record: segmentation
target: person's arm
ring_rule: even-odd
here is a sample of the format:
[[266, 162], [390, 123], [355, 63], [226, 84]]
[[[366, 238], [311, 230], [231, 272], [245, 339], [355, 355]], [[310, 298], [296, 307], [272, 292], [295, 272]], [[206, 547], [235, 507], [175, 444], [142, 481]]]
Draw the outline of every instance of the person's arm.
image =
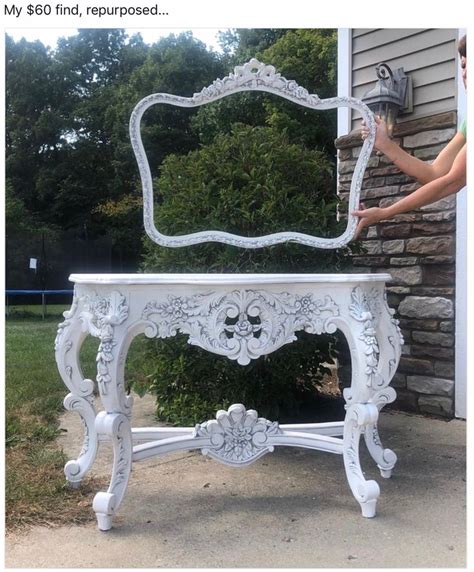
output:
[[[401, 171], [410, 176], [415, 178], [423, 185], [440, 177], [448, 173], [456, 157], [466, 142], [464, 135], [459, 131], [440, 153], [432, 163], [425, 162], [409, 154], [393, 141], [388, 135], [386, 124], [383, 120], [376, 116], [377, 131], [376, 135], [375, 144], [376, 149], [385, 154]], [[365, 138], [368, 134], [367, 128], [363, 124], [362, 131], [362, 137]]]
[[451, 168], [447, 173], [424, 185], [409, 195], [397, 202], [385, 208], [376, 207], [354, 211], [351, 214], [360, 218], [354, 238], [358, 238], [361, 231], [366, 227], [377, 223], [383, 220], [392, 218], [397, 215], [411, 211], [435, 202], [440, 199], [455, 193], [462, 189], [466, 184], [466, 143], [455, 158]]

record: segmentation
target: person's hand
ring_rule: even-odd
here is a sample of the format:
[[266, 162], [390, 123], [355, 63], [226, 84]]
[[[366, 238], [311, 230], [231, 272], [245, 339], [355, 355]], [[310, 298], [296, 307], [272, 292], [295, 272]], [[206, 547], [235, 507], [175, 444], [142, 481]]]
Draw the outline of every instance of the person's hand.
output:
[[359, 220], [354, 237], [354, 240], [358, 239], [361, 232], [364, 228], [370, 226], [379, 222], [385, 218], [385, 212], [383, 208], [378, 207], [374, 207], [366, 209], [362, 203], [359, 210], [353, 211], [350, 213], [354, 216], [358, 216]]
[[[385, 145], [390, 142], [390, 138], [388, 133], [388, 129], [385, 121], [379, 116], [375, 114], [376, 129], [376, 133], [374, 145], [377, 150], [382, 151]], [[370, 132], [364, 120], [362, 122], [361, 137], [364, 141], [368, 136]]]

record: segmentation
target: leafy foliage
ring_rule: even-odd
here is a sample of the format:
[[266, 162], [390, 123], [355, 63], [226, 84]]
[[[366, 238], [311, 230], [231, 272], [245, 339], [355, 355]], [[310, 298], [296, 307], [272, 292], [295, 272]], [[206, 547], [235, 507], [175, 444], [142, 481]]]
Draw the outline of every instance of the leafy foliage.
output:
[[[335, 179], [331, 163], [324, 154], [289, 142], [285, 134], [266, 127], [253, 127], [236, 124], [230, 134], [217, 136], [214, 143], [183, 156], [170, 155], [163, 163], [157, 185], [161, 202], [156, 211], [156, 225], [164, 234], [179, 234], [207, 229], [224, 230], [249, 236], [289, 230], [324, 236], [336, 236], [340, 234], [345, 223], [336, 221], [336, 207], [339, 201], [335, 193]], [[197, 245], [189, 249], [166, 249], [147, 242], [144, 266], [145, 271], [256, 272], [310, 271], [341, 267], [345, 254], [339, 251], [311, 249], [299, 244], [278, 245], [264, 249], [241, 250], [235, 247], [216, 244]]]
[[[134, 257], [136, 267], [141, 249], [142, 224], [140, 211], [136, 207], [141, 195], [137, 170], [129, 139], [128, 122], [132, 109], [141, 98], [156, 90], [189, 95], [214, 79], [222, 70], [219, 58], [189, 33], [162, 39], [151, 46], [145, 44], [139, 35], [128, 37], [122, 29], [82, 29], [77, 35], [60, 39], [56, 50], [52, 51], [39, 42], [13, 41], [8, 35], [6, 40], [7, 174], [15, 198], [22, 202], [25, 212], [44, 226], [55, 226], [82, 236], [86, 228], [88, 237], [94, 238], [108, 230], [119, 246]], [[154, 164], [158, 165], [169, 152], [185, 152], [198, 146], [198, 138], [189, 128], [189, 113], [161, 106], [144, 117], [144, 138]]]
[[[129, 140], [128, 121], [134, 105], [143, 97], [153, 92], [166, 92], [189, 96], [214, 80], [230, 72], [234, 66], [254, 56], [276, 65], [282, 73], [323, 96], [335, 94], [335, 31], [329, 30], [244, 29], [230, 30], [222, 35], [223, 53], [211, 52], [190, 33], [166, 36], [150, 46], [137, 34], [130, 37], [121, 29], [82, 29], [75, 35], [59, 39], [56, 50], [47, 49], [41, 42], [16, 41], [6, 35], [6, 170], [13, 194], [23, 204], [26, 221], [31, 215], [42, 228], [56, 227], [83, 236], [85, 232], [91, 239], [108, 231], [117, 245], [138, 262], [140, 253], [142, 229], [138, 173]], [[184, 153], [212, 142], [216, 135], [231, 132], [233, 123], [240, 122], [255, 126], [272, 126], [281, 131], [285, 130], [291, 141], [327, 150], [332, 144], [330, 113], [319, 114], [298, 108], [267, 94], [243, 93], [195, 110], [179, 109], [164, 105], [149, 110], [144, 116], [143, 139], [155, 173], [169, 153]]]
[[[286, 77], [293, 79], [311, 93], [315, 93], [322, 99], [336, 95], [337, 69], [337, 36], [335, 31], [330, 29], [322, 30], [301, 29], [289, 31], [262, 54], [263, 60], [270, 62]], [[311, 147], [323, 149], [328, 153], [334, 155], [334, 141], [337, 128], [337, 110], [314, 111], [295, 105], [280, 99], [273, 99], [267, 105], [267, 124], [278, 129], [286, 129], [290, 138]]]
[[282, 416], [296, 416], [302, 404], [317, 391], [317, 387], [324, 375], [330, 372], [326, 364], [333, 363], [334, 339], [330, 336], [314, 336], [299, 332], [297, 342], [283, 347], [276, 352], [253, 361], [245, 367], [222, 356], [216, 356], [194, 346], [189, 346], [184, 336], [163, 340], [149, 341], [148, 356], [151, 372], [146, 382], [134, 384], [134, 389], [151, 392], [157, 395], [157, 413], [160, 418], [175, 423], [188, 425], [214, 417], [217, 409], [226, 409], [233, 403], [244, 403], [247, 408], [256, 408], [260, 415], [276, 419]]
[[[340, 235], [342, 223], [337, 221], [334, 173], [331, 162], [324, 153], [290, 142], [286, 135], [271, 128], [234, 124], [230, 134], [217, 135], [212, 143], [185, 155], [169, 155], [162, 164], [156, 186], [160, 196], [155, 215], [156, 226], [166, 234], [178, 234], [207, 229], [223, 229], [242, 235], [259, 235], [286, 229], [322, 235]], [[157, 394], [158, 412], [161, 417], [177, 423], [192, 423], [207, 417], [218, 407], [225, 407], [235, 400], [274, 416], [296, 414], [300, 406], [321, 381], [327, 370], [324, 364], [333, 363], [335, 352], [334, 338], [300, 334], [300, 341], [242, 367], [226, 358], [207, 354], [198, 348], [191, 347], [180, 337], [150, 342], [148, 356], [150, 372], [147, 383], [141, 382], [141, 390], [147, 389]], [[347, 251], [320, 251], [297, 244], [285, 244], [263, 249], [245, 250], [219, 244], [205, 244], [176, 249], [161, 248], [147, 240], [144, 271], [151, 272], [316, 272], [343, 267]]]
[[[294, 80], [300, 85], [323, 98], [334, 96], [336, 92], [337, 66], [337, 36], [334, 30], [305, 29], [301, 30], [273, 30], [238, 30], [227, 34], [224, 44], [234, 47], [234, 54], [228, 58], [227, 72], [254, 57], [265, 63], [272, 63], [285, 78]], [[230, 132], [233, 124], [237, 121], [253, 125], [265, 125], [272, 126], [281, 131], [285, 130], [291, 141], [323, 149], [334, 157], [334, 141], [336, 130], [337, 115], [335, 110], [316, 111], [296, 105], [276, 96], [264, 93], [244, 93], [225, 98], [201, 108], [190, 122], [203, 144], [210, 143], [215, 136], [223, 132]]]

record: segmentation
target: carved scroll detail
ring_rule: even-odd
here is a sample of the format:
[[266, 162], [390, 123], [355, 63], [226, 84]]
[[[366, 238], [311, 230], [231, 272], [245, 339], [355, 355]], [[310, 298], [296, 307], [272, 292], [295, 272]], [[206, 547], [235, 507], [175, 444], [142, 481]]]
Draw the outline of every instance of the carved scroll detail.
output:
[[283, 292], [276, 294], [262, 290], [245, 289], [221, 293], [212, 292], [190, 296], [168, 296], [167, 302], [149, 302], [143, 310], [142, 317], [151, 323], [146, 333], [149, 337], [157, 336], [163, 338], [173, 336], [178, 332], [189, 334], [189, 343], [237, 361], [241, 365], [247, 365], [251, 360], [270, 353], [282, 346], [296, 340], [295, 332], [303, 330], [313, 334], [332, 333], [337, 329], [330, 320], [339, 314], [339, 307], [328, 294], [322, 299], [315, 299], [312, 294], [300, 295]]

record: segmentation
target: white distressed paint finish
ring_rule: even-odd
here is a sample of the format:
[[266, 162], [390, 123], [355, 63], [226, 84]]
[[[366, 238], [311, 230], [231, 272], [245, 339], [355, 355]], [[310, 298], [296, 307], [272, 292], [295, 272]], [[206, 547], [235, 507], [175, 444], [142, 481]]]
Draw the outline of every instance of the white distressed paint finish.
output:
[[[125, 494], [133, 462], [178, 450], [198, 449], [218, 461], [231, 466], [246, 466], [278, 446], [294, 446], [342, 454], [349, 485], [365, 517], [374, 517], [379, 488], [375, 481], [365, 479], [360, 466], [358, 448], [361, 434], [383, 477], [389, 477], [397, 459], [392, 450], [383, 448], [377, 429], [378, 411], [395, 398], [395, 392], [389, 385], [399, 362], [403, 340], [398, 325], [386, 301], [385, 285], [388, 275], [275, 274], [247, 275], [82, 275], [70, 277], [76, 282], [73, 304], [58, 329], [55, 347], [59, 371], [70, 392], [65, 400], [66, 407], [79, 413], [84, 425], [84, 444], [78, 458], [67, 463], [65, 469], [67, 480], [76, 487], [93, 465], [99, 440], [111, 439], [114, 454], [111, 482], [107, 491], [97, 493], [93, 504], [100, 530], [108, 530]], [[189, 343], [244, 364], [295, 341], [297, 331], [305, 331], [317, 335], [340, 329], [347, 339], [352, 359], [352, 384], [344, 392], [347, 412], [345, 422], [283, 425], [259, 417], [257, 412], [238, 404], [217, 413], [216, 418], [199, 424], [194, 428], [131, 428], [130, 421], [133, 400], [125, 392], [124, 367], [129, 346], [137, 335], [166, 338], [180, 334], [186, 335]], [[92, 404], [94, 382], [82, 377], [79, 359], [81, 345], [88, 334], [100, 340], [97, 356], [97, 382], [104, 411], [96, 414]]]
[[392, 276], [388, 273], [366, 274], [312, 274], [308, 273], [300, 274], [287, 274], [283, 273], [273, 274], [241, 273], [217, 273], [171, 274], [167, 273], [157, 274], [147, 273], [143, 274], [72, 274], [69, 279], [76, 284], [141, 285], [147, 284], [152, 285], [194, 285], [219, 286], [231, 284], [238, 285], [245, 285], [278, 284], [321, 283], [326, 284], [330, 283], [365, 282], [371, 282], [390, 281]]
[[[64, 313], [65, 321], [59, 325], [55, 345], [58, 370], [70, 392], [65, 400], [65, 407], [79, 413], [84, 425], [84, 443], [78, 458], [67, 463], [65, 469], [67, 480], [76, 487], [94, 463], [99, 440], [112, 441], [114, 456], [111, 481], [107, 491], [97, 493], [93, 505], [100, 530], [108, 530], [125, 494], [133, 462], [173, 451], [196, 449], [220, 462], [233, 466], [246, 466], [278, 446], [295, 446], [342, 454], [349, 485], [365, 516], [374, 517], [379, 488], [375, 481], [365, 479], [359, 460], [359, 440], [363, 434], [370, 453], [384, 477], [389, 477], [397, 459], [393, 451], [383, 448], [377, 429], [378, 412], [383, 406], [395, 399], [395, 392], [389, 385], [399, 362], [403, 340], [394, 312], [386, 305], [385, 282], [391, 278], [386, 274], [154, 274], [90, 275], [78, 274], [70, 277], [75, 284], [74, 300], [70, 311]], [[193, 428], [131, 428], [130, 423], [133, 400], [125, 391], [124, 366], [130, 344], [137, 335], [165, 338], [185, 334], [189, 343], [244, 365], [295, 341], [299, 330], [314, 334], [332, 333], [340, 329], [348, 340], [352, 361], [352, 384], [344, 392], [347, 414], [344, 422], [284, 425], [259, 417], [257, 412], [238, 403]], [[257, 248], [294, 240], [318, 248], [337, 248], [346, 245], [354, 236], [357, 220], [349, 215], [347, 230], [338, 238], [326, 239], [290, 232], [252, 238], [215, 231], [208, 231], [176, 237], [163, 236], [154, 226], [152, 180], [140, 133], [140, 121], [145, 110], [158, 102], [183, 107], [195, 107], [241, 91], [267, 91], [314, 110], [349, 107], [359, 110], [370, 128], [370, 135], [364, 142], [351, 185], [349, 212], [357, 207], [364, 172], [373, 146], [375, 131], [373, 115], [362, 102], [346, 96], [323, 100], [277, 73], [274, 67], [252, 60], [190, 98], [155, 93], [141, 101], [134, 110], [130, 123], [132, 145], [138, 161], [144, 194], [144, 223], [148, 235], [160, 245], [175, 247], [213, 241], [249, 248]], [[104, 411], [96, 414], [93, 405], [94, 382], [82, 377], [79, 358], [81, 346], [87, 334], [100, 340], [97, 356], [97, 383]]]
[[343, 234], [335, 238], [324, 238], [296, 232], [280, 232], [258, 237], [246, 237], [226, 232], [209, 230], [178, 236], [168, 236], [161, 233], [155, 226], [153, 213], [154, 209], [152, 178], [146, 153], [142, 143], [140, 125], [144, 112], [153, 105], [164, 104], [189, 108], [200, 106], [243, 91], [262, 91], [274, 94], [302, 106], [315, 110], [325, 110], [335, 108], [352, 108], [357, 110], [364, 119], [371, 132], [364, 142], [354, 170], [349, 197], [348, 212], [357, 211], [364, 173], [369, 160], [375, 138], [375, 122], [373, 114], [363, 102], [351, 97], [336, 97], [321, 100], [316, 94], [312, 94], [292, 80], [285, 79], [273, 66], [264, 64], [253, 58], [244, 65], [235, 67], [234, 72], [222, 79], [218, 79], [189, 98], [165, 93], [158, 93], [147, 96], [138, 103], [132, 113], [130, 121], [130, 136], [140, 173], [143, 191], [144, 225], [148, 236], [157, 244], [169, 247], [181, 247], [206, 242], [219, 242], [245, 248], [260, 248], [286, 242], [294, 242], [323, 249], [333, 249], [345, 246], [354, 238], [358, 221], [357, 217], [349, 214], [347, 227]]

